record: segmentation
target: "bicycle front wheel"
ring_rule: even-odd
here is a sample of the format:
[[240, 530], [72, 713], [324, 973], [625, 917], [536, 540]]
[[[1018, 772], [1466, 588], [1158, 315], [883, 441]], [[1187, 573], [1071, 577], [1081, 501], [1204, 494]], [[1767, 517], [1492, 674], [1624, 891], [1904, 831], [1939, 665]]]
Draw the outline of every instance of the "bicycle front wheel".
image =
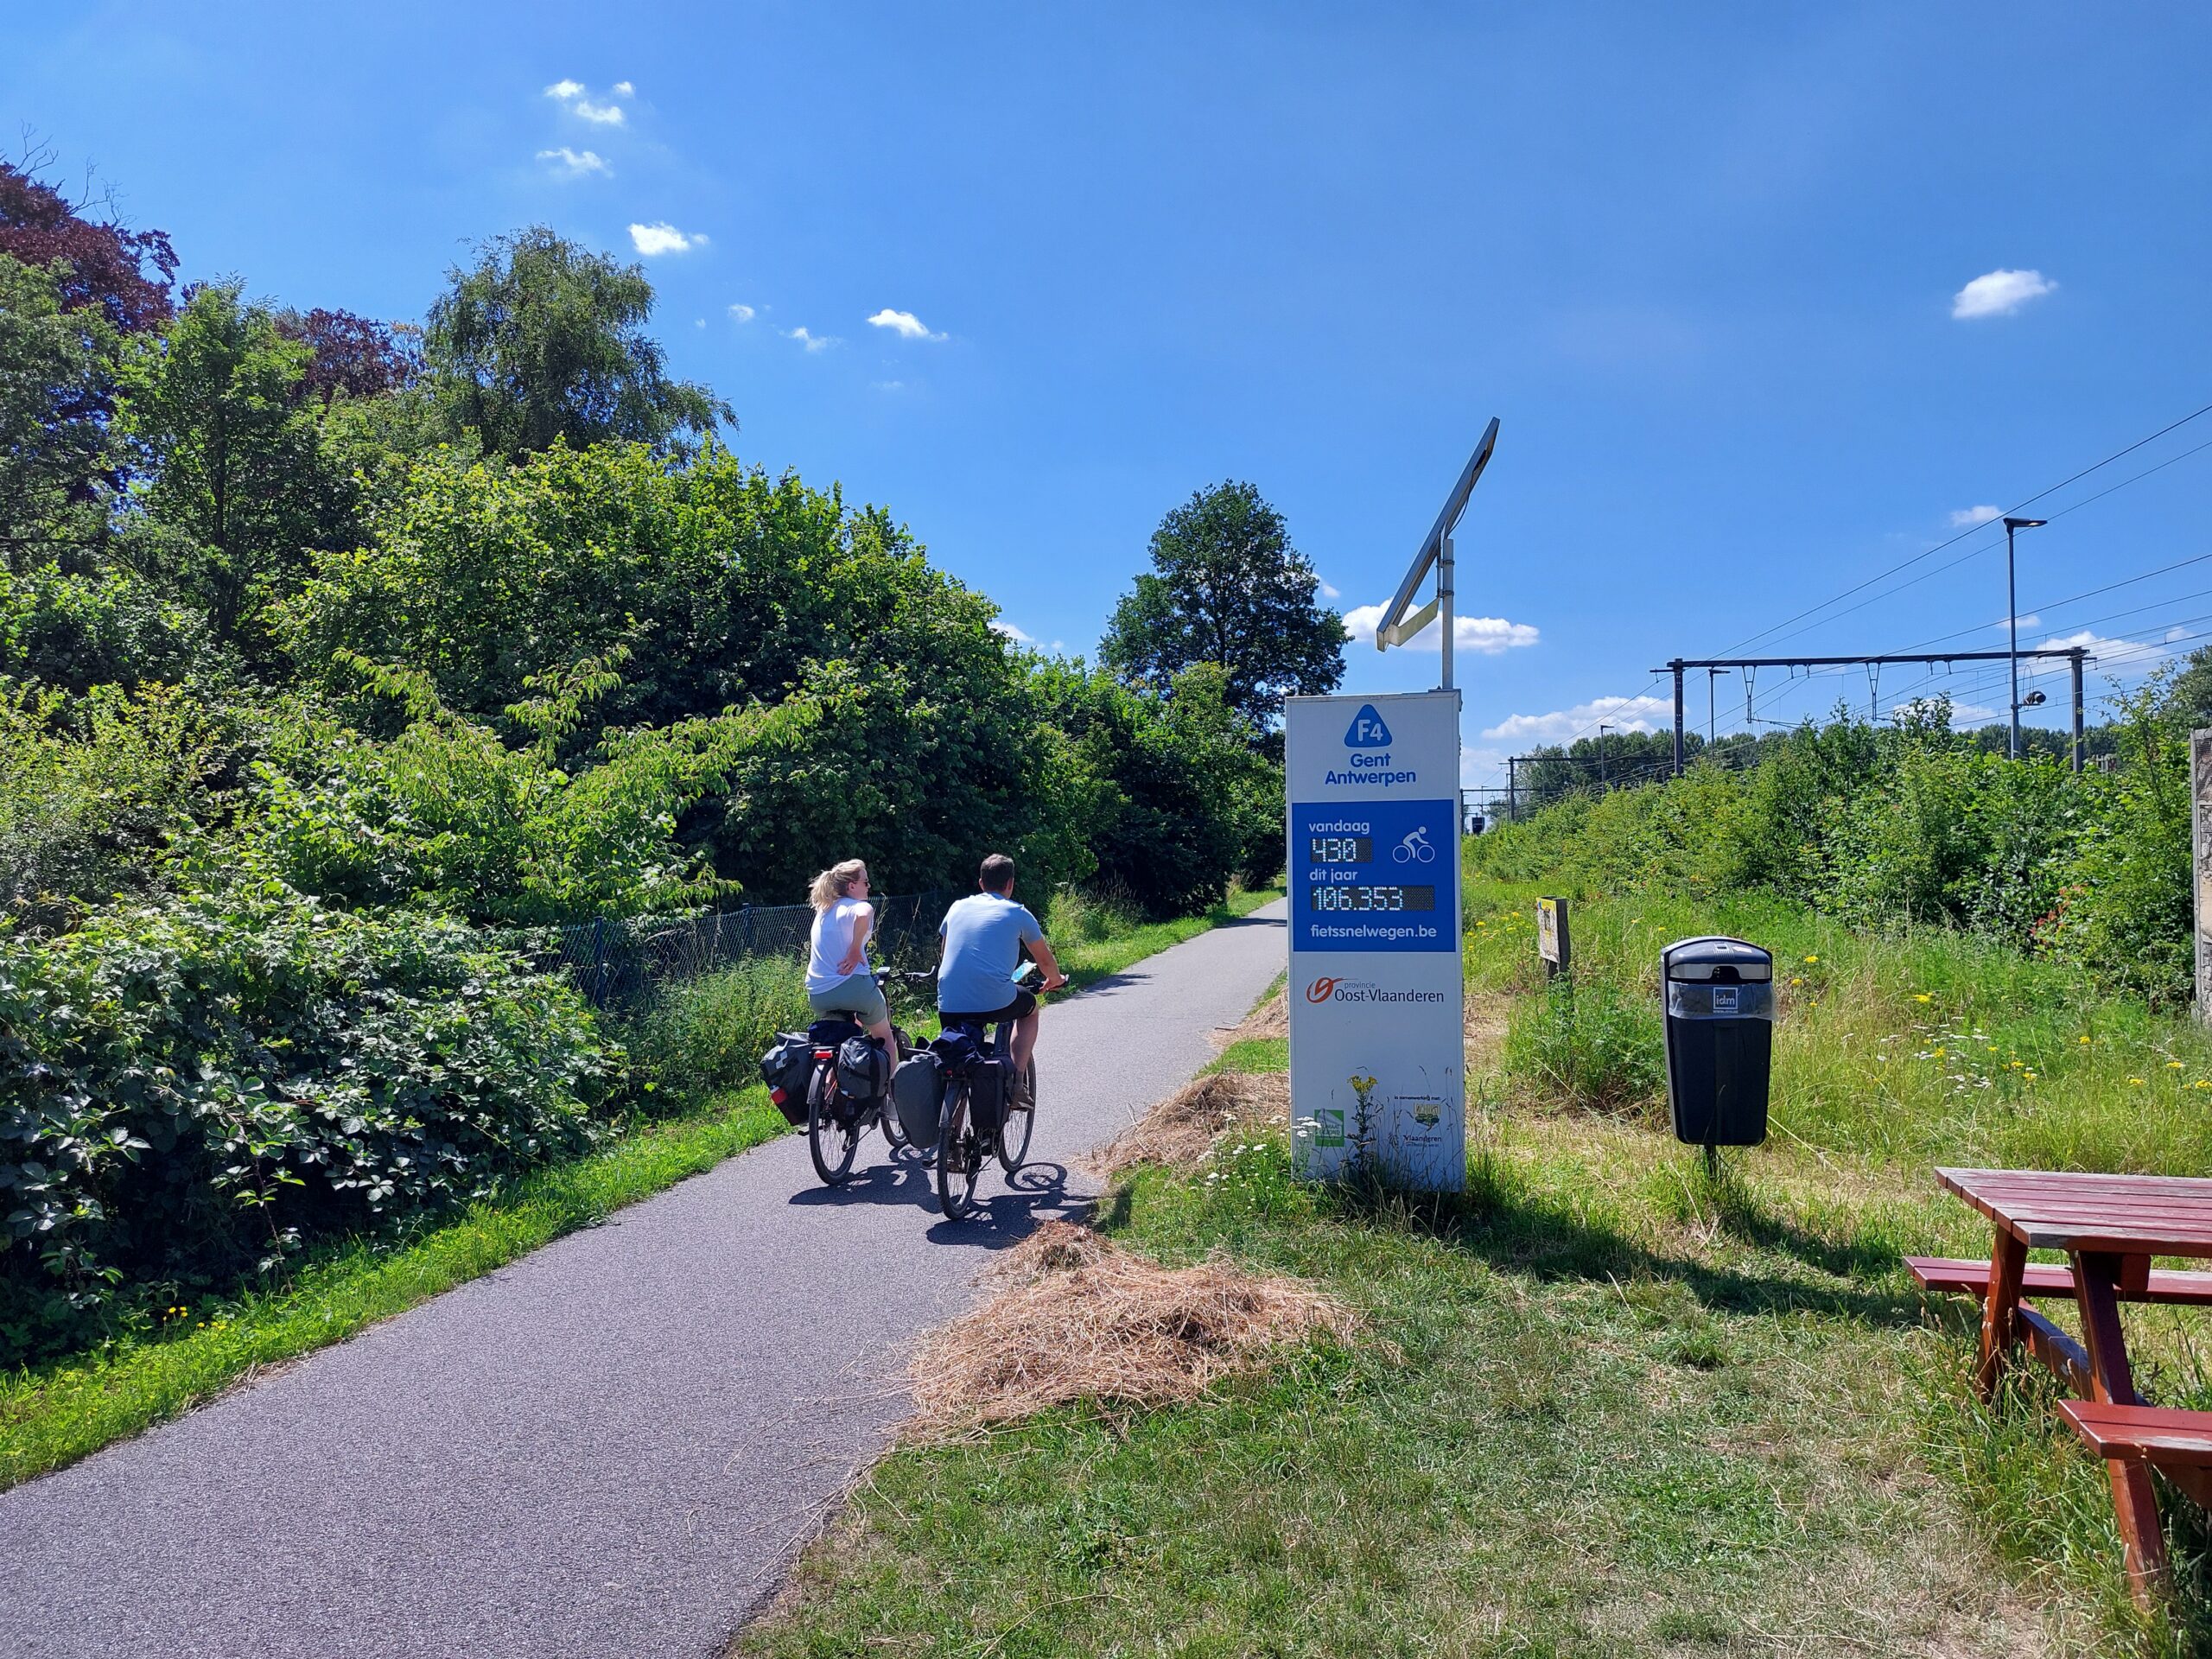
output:
[[969, 1114], [966, 1084], [957, 1082], [948, 1088], [941, 1116], [936, 1160], [936, 1185], [941, 1211], [949, 1220], [962, 1220], [976, 1209], [975, 1192], [987, 1150], [977, 1142]]
[[1019, 1171], [1025, 1162], [1033, 1128], [1035, 1091], [1035, 1069], [1033, 1057], [1025, 1070], [1023, 1080], [1027, 1103], [1019, 1103], [1010, 1097], [1006, 1102], [997, 1137], [998, 1157], [1008, 1176]]
[[857, 1118], [841, 1122], [827, 1070], [817, 1070], [810, 1085], [808, 1132], [810, 1154], [820, 1179], [831, 1188], [841, 1186], [849, 1179], [860, 1137], [860, 1127]]
[[[878, 1102], [877, 1118], [890, 1149], [894, 1154], [906, 1149], [911, 1143], [899, 1120], [894, 1099], [887, 1094]], [[896, 1046], [893, 1066], [914, 1052], [911, 1039], [904, 1031], [893, 1027]]]

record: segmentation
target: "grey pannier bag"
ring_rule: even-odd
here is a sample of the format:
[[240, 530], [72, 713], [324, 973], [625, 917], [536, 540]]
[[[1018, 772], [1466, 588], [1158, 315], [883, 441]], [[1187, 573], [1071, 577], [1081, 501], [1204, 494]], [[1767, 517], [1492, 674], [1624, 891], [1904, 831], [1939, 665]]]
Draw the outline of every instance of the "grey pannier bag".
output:
[[917, 1148], [926, 1150], [936, 1146], [944, 1090], [944, 1065], [937, 1055], [925, 1049], [910, 1056], [899, 1065], [892, 1076], [891, 1089], [893, 1108], [906, 1139]]

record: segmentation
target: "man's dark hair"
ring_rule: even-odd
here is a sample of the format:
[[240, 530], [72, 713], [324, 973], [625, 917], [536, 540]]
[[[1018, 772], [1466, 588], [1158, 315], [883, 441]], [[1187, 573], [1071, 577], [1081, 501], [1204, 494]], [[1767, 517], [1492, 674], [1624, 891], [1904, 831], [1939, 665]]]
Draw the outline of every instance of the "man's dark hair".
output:
[[979, 873], [982, 887], [1001, 894], [1009, 891], [1014, 878], [1014, 865], [1010, 858], [1001, 854], [993, 854], [983, 859]]

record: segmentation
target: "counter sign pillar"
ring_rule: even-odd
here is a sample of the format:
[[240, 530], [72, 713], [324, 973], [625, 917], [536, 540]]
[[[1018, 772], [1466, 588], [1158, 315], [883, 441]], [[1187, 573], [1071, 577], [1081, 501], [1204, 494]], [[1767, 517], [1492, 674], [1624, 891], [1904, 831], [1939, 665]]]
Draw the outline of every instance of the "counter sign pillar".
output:
[[1368, 1169], [1399, 1187], [1457, 1192], [1465, 1185], [1463, 996], [1459, 912], [1459, 696], [1453, 691], [1362, 697], [1294, 697], [1286, 700], [1291, 1112], [1295, 1165], [1302, 1177], [1327, 1180]]

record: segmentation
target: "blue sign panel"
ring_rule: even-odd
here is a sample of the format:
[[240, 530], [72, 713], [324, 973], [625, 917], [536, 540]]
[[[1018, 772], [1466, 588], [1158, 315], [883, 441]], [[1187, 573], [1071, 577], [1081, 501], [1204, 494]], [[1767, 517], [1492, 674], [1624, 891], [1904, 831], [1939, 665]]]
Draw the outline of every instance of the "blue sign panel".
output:
[[1290, 906], [1294, 950], [1455, 951], [1459, 949], [1456, 894], [1457, 802], [1451, 800], [1382, 800], [1294, 804], [1290, 810]]

